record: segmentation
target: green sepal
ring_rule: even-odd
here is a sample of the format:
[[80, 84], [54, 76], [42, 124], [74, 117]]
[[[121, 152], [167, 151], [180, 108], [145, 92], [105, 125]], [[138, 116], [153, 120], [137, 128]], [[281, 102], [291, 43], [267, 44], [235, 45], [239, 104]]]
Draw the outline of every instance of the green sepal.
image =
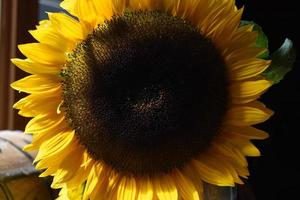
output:
[[264, 76], [269, 80], [273, 81], [274, 85], [280, 82], [288, 72], [292, 70], [294, 62], [295, 62], [296, 58], [296, 52], [292, 42], [290, 39], [285, 39], [285, 40], [281, 47], [271, 55], [270, 59], [272, 60], [271, 64], [265, 72], [263, 72], [263, 76]]
[[267, 51], [259, 56], [257, 57], [263, 59], [267, 59], [269, 58], [268, 43], [268, 39], [264, 32], [263, 33], [262, 27], [255, 23], [256, 22], [243, 20], [240, 22], [240, 26], [242, 26], [249, 25], [249, 24], [253, 25], [253, 31], [257, 32], [258, 34], [255, 45], [254, 46], [258, 48], [263, 48], [267, 49]]

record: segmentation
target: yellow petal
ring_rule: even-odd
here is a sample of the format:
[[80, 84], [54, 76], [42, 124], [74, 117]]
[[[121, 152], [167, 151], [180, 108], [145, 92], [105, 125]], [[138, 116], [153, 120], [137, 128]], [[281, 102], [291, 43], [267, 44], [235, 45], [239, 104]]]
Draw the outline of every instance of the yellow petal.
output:
[[[222, 24], [219, 27], [219, 29], [216, 29], [212, 35], [213, 40], [215, 40], [218, 45], [221, 45], [223, 43], [222, 39], [225, 40], [226, 40], [227, 37], [230, 40], [232, 34], [235, 33], [235, 32], [238, 27], [240, 23], [241, 18], [244, 11], [244, 10], [243, 6], [242, 8], [236, 11], [237, 12], [232, 12], [221, 20], [219, 20], [224, 22], [218, 22]], [[224, 38], [224, 35], [228, 36]], [[224, 45], [223, 48], [226, 48]], [[218, 44], [219, 43], [221, 44]]]
[[265, 70], [266, 70], [271, 62], [272, 61], [259, 59], [254, 58], [250, 58], [252, 59], [242, 60], [238, 61], [233, 64], [228, 66], [229, 73], [230, 77], [231, 80], [235, 80], [236, 81], [254, 77], [260, 74]]
[[52, 125], [53, 125], [59, 121], [63, 115], [61, 114], [57, 114], [56, 112], [54, 113], [42, 114], [35, 117], [29, 121], [25, 128], [25, 133], [36, 133], [41, 132], [46, 128], [44, 127], [49, 127]]
[[130, 7], [134, 10], [158, 10], [162, 7], [161, 6], [162, 1], [150, 0], [130, 0]]
[[194, 184], [194, 186], [198, 192], [199, 196], [201, 200], [203, 199], [203, 194], [204, 190], [203, 185], [203, 180], [201, 176], [196, 172], [191, 162], [190, 162], [182, 169], [182, 173], [190, 179]]
[[[60, 104], [60, 100], [56, 98], [44, 98], [42, 99], [46, 101], [36, 101], [36, 100], [32, 95], [28, 95], [30, 96], [23, 98], [26, 99], [27, 103], [23, 105], [18, 114], [25, 117], [34, 117], [41, 114], [46, 114], [53, 111], [57, 110]], [[45, 103], [45, 102], [47, 102], [46, 106]], [[30, 103], [31, 102], [33, 103]]]
[[237, 126], [248, 126], [264, 122], [272, 116], [273, 112], [257, 102], [252, 102], [247, 104], [239, 106], [232, 106], [229, 110], [225, 119], [225, 124]]
[[178, 200], [178, 192], [175, 184], [171, 177], [170, 177], [166, 175], [162, 175], [156, 179], [154, 185], [156, 193], [157, 196], [159, 200]]
[[63, 52], [67, 51], [71, 51], [74, 47], [75, 46], [75, 42], [73, 42], [59, 33], [58, 31], [50, 28], [45, 28], [41, 29], [33, 30], [29, 31], [32, 36], [38, 41], [43, 44], [49, 45], [50, 46]]
[[[59, 87], [50, 90], [46, 92], [38, 93], [31, 94], [26, 97], [15, 103], [13, 107], [16, 109], [20, 109], [19, 114], [19, 115], [27, 117], [34, 117], [38, 115], [43, 114], [52, 113], [56, 111], [61, 103], [61, 96], [60, 98], [61, 88]], [[51, 93], [56, 92], [55, 96]], [[47, 102], [47, 104], [44, 103]]]
[[228, 133], [226, 132], [221, 132], [217, 137], [225, 144], [238, 152], [240, 152], [245, 156], [260, 156], [260, 152], [259, 151], [251, 142], [249, 138], [240, 136], [240, 135]]
[[178, 170], [176, 169], [173, 176], [174, 177], [174, 181], [176, 184], [180, 195], [183, 199], [196, 200], [200, 200], [199, 194], [194, 185], [194, 183], [193, 183]]
[[93, 165], [90, 173], [87, 179], [86, 186], [84, 193], [84, 199], [88, 199], [91, 194], [94, 190], [97, 185], [97, 182], [100, 181], [98, 184], [101, 184], [101, 180], [105, 180], [104, 176], [103, 178], [102, 176], [100, 180], [99, 179], [99, 174], [100, 176], [103, 169], [104, 169], [103, 166]]
[[217, 137], [212, 144], [213, 149], [219, 153], [217, 154], [219, 154], [227, 158], [228, 159], [230, 159], [231, 164], [233, 160], [237, 165], [239, 165], [243, 167], [247, 167], [248, 165], [247, 161], [245, 157], [240, 151], [233, 147], [231, 143], [227, 141], [224, 137], [219, 138]]
[[[58, 152], [63, 152], [67, 154], [68, 153], [66, 150], [68, 146], [75, 146], [74, 143], [74, 131], [70, 130], [71, 131], [60, 133], [62, 134], [58, 134], [42, 144], [36, 157], [34, 162], [40, 161], [42, 159], [46, 160], [45, 159], [54, 155], [55, 154], [56, 156]], [[73, 148], [68, 149], [71, 151], [72, 149]]]
[[258, 33], [256, 32], [252, 32], [253, 26], [251, 25], [247, 26], [243, 26], [237, 29], [233, 34], [230, 41], [228, 43], [222, 44], [224, 45], [223, 48], [226, 45], [228, 52], [237, 51], [238, 49], [242, 49], [250, 47], [253, 47], [258, 36]]
[[57, 65], [59, 66], [64, 64], [66, 60], [66, 58], [65, 53], [45, 44], [35, 43], [30, 43], [26, 44], [20, 45], [18, 47], [21, 52], [28, 58], [33, 61], [41, 64], [50, 65]]
[[47, 65], [34, 62], [32, 60], [28, 59], [22, 59], [14, 58], [16, 59], [11, 59], [12, 63], [22, 70], [28, 73], [33, 74], [47, 74], [54, 75], [59, 73], [61, 69], [61, 66], [53, 65]]
[[75, 10], [76, 8], [76, 12], [80, 21], [87, 23], [89, 28], [90, 28], [90, 32], [95, 26], [96, 28], [97, 22], [97, 18], [98, 18], [95, 6], [93, 0], [77, 0]]
[[61, 188], [63, 183], [65, 183], [74, 177], [78, 171], [80, 167], [83, 160], [83, 152], [84, 150], [78, 146], [78, 148], [76, 148], [69, 152], [61, 162], [57, 171], [55, 174], [51, 187], [54, 188]]
[[128, 177], [124, 176], [121, 180], [121, 181], [118, 187], [117, 200], [134, 200], [136, 199], [137, 189], [136, 182], [134, 177]]
[[260, 156], [260, 151], [251, 143], [249, 139], [244, 138], [240, 137], [232, 137], [229, 139], [232, 144], [237, 148], [246, 156]]
[[39, 149], [42, 144], [47, 141], [54, 136], [62, 132], [66, 132], [68, 130], [68, 126], [65, 122], [64, 120], [64, 116], [63, 115], [61, 119], [60, 119], [55, 123], [45, 127], [46, 128], [42, 131], [34, 134], [33, 137], [31, 144], [28, 145], [24, 147], [25, 152], [26, 151], [30, 151]]
[[175, 2], [174, 0], [172, 11], [173, 15], [179, 17], [183, 19], [189, 20], [194, 12], [195, 7], [197, 2], [195, 1], [188, 1], [176, 0]]
[[223, 186], [233, 186], [234, 184], [234, 176], [233, 178], [231, 171], [230, 173], [230, 169], [226, 168], [226, 164], [222, 165], [218, 164], [221, 162], [222, 163], [227, 161], [221, 157], [216, 157], [219, 155], [213, 150], [215, 149], [210, 149], [204, 154], [202, 154], [196, 159], [200, 162], [205, 165], [212, 170], [219, 174], [221, 180], [222, 178], [223, 180]]
[[[85, 151], [83, 154], [83, 162], [81, 166], [77, 172], [76, 172], [72, 178], [73, 179], [68, 180], [67, 185], [70, 188], [75, 188], [81, 183], [82, 183], [87, 180], [88, 175], [91, 173], [91, 170], [94, 164], [94, 163], [90, 157], [89, 159], [89, 156], [87, 152]], [[89, 161], [87, 163], [86, 157], [87, 159], [87, 156]]]
[[77, 13], [75, 11], [75, 7], [76, 1], [74, 0], [64, 0], [60, 3], [60, 7], [61, 7], [66, 10], [71, 14], [75, 16], [77, 16]]
[[[232, 158], [235, 159], [237, 159], [232, 156], [232, 153], [228, 158], [228, 155], [219, 154], [218, 149], [217, 150], [213, 144], [212, 146], [207, 152], [204, 157], [205, 162], [210, 164], [210, 166], [211, 166], [219, 171], [223, 172], [224, 176], [226, 173], [228, 177], [232, 177], [232, 178], [235, 183], [243, 184], [242, 180], [239, 177], [238, 170], [236, 169], [237, 167], [236, 162], [231, 162], [233, 161]], [[222, 165], [217, 164], [219, 163], [222, 163]], [[238, 167], [243, 167], [241, 166], [240, 166]]]
[[46, 99], [49, 99], [56, 98], [60, 99], [61, 87], [60, 85], [59, 87], [57, 87], [47, 91], [39, 93], [34, 93], [27, 96], [28, 97], [23, 98], [13, 105], [13, 108], [18, 109], [23, 109], [23, 108], [26, 104], [30, 104], [35, 102], [33, 101], [42, 101]]
[[[210, 13], [212, 9], [211, 9], [215, 3], [215, 1], [194, 1], [194, 5], [193, 6], [194, 8], [192, 14], [188, 19], [197, 27], [201, 27], [201, 25], [206, 16]], [[171, 1], [165, 0], [166, 4], [165, 7], [168, 8], [170, 7], [170, 3]], [[207, 9], [202, 9], [205, 8]]]
[[258, 80], [254, 81], [250, 81], [240, 82], [236, 82], [231, 85], [229, 89], [230, 90], [230, 94], [232, 101], [232, 103], [237, 104], [242, 104], [250, 102], [257, 99], [262, 94], [270, 87], [271, 87], [273, 83], [272, 81], [264, 80]]
[[232, 176], [224, 173], [218, 170], [217, 170], [210, 165], [206, 163], [206, 160], [195, 160], [195, 159], [191, 161], [191, 163], [196, 171], [197, 171], [199, 175], [202, 179], [203, 180], [209, 183], [214, 184], [220, 186], [234, 186], [234, 182]]
[[137, 197], [137, 200], [152, 200], [153, 198], [153, 188], [152, 184], [149, 179], [150, 178], [144, 178], [142, 179], [137, 181], [138, 187], [139, 189]]
[[[111, 16], [111, 14], [112, 14], [110, 10], [113, 10], [114, 12], [114, 14], [121, 14], [123, 13], [125, 9], [129, 7], [129, 3], [128, 0], [113, 0], [112, 3], [109, 3], [109, 1], [102, 0], [106, 3], [105, 7], [106, 6], [109, 12], [108, 14]], [[97, 4], [98, 0], [94, 0], [94, 3]]]
[[106, 20], [110, 20], [113, 15], [117, 13], [115, 13], [115, 6], [120, 9], [121, 7], [122, 9], [118, 11], [119, 14], [123, 13], [123, 11], [125, 8], [125, 1], [123, 0], [116, 0], [112, 1], [102, 0], [93, 0], [93, 3], [98, 16], [97, 23], [101, 23], [105, 21]]
[[264, 131], [258, 129], [250, 126], [243, 127], [229, 126], [225, 126], [222, 131], [228, 133], [233, 134], [250, 139], [259, 139], [259, 140], [268, 138], [269, 136], [269, 134]]
[[34, 93], [45, 92], [49, 90], [58, 88], [61, 84], [59, 81], [58, 77], [50, 75], [30, 75], [11, 84], [11, 87], [15, 89], [15, 90], [22, 91], [28, 93]]
[[65, 37], [66, 37], [73, 41], [79, 41], [83, 40], [85, 36], [84, 35], [82, 31], [80, 23], [71, 17], [66, 14], [62, 13], [48, 13], [49, 18], [52, 24], [53, 24], [53, 28], [55, 28], [59, 33]]
[[[85, 186], [85, 184], [81, 183], [82, 184], [77, 184], [79, 185], [75, 188], [68, 188], [70, 187], [65, 185], [67, 184], [63, 184], [63, 187], [60, 193], [59, 194], [59, 198], [55, 200], [82, 200], [82, 194], [84, 190]], [[62, 190], [66, 189], [64, 190], [67, 190], [62, 192]]]
[[229, 65], [233, 64], [240, 60], [243, 60], [251, 58], [256, 58], [266, 52], [268, 50], [265, 48], [258, 48], [254, 47], [250, 46], [252, 47], [245, 47], [237, 49], [236, 49], [232, 51], [226, 56], [225, 55], [225, 60], [228, 66]]
[[240, 176], [244, 178], [246, 178], [249, 176], [248, 165], [247, 161], [244, 154], [237, 148], [234, 146], [233, 146], [231, 142], [223, 138], [221, 138], [218, 142], [216, 141], [215, 140], [216, 144], [212, 144], [215, 151], [230, 163], [238, 174]]
[[[227, 2], [223, 2], [223, 4], [221, 3], [217, 5], [214, 5], [210, 12], [202, 22], [201, 24], [202, 24], [201, 30], [205, 33], [206, 36], [212, 39], [212, 40], [215, 44], [223, 49], [227, 47], [227, 46], [223, 44], [223, 43], [227, 44], [228, 42], [227, 41], [231, 39], [231, 35], [234, 33], [238, 26], [243, 12], [243, 8], [240, 9], [234, 12], [232, 12], [231, 8], [235, 5], [227, 5], [228, 3]], [[226, 35], [226, 37], [223, 36]]]
[[116, 197], [114, 198], [107, 198], [112, 189], [109, 186], [109, 182], [111, 178], [111, 170], [107, 167], [101, 164], [95, 164], [92, 169], [91, 173], [88, 177], [85, 192], [84, 190], [83, 200], [101, 200], [112, 199], [116, 199]]
[[68, 190], [65, 184], [64, 187], [63, 186], [59, 193], [59, 197], [55, 199], [58, 200], [70, 200], [68, 196]]
[[[51, 175], [53, 176], [57, 171], [62, 161], [67, 155], [67, 154], [75, 148], [71, 143], [67, 144], [63, 145], [65, 146], [59, 145], [60, 146], [55, 148], [58, 148], [50, 154], [44, 155], [40, 155], [39, 161], [38, 162], [35, 168], [38, 170], [47, 169], [39, 176], [43, 177], [46, 176]], [[47, 148], [45, 147], [41, 147], [40, 150], [43, 149]], [[38, 161], [36, 160], [35, 160], [34, 163]]]

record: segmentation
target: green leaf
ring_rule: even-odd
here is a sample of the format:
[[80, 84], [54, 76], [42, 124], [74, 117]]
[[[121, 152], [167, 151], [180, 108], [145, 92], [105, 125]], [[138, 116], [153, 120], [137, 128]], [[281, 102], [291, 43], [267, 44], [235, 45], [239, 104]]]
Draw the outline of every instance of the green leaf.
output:
[[[247, 21], [243, 20], [240, 22], [240, 26], [242, 26], [249, 25], [249, 24], [253, 25], [253, 31], [258, 32], [258, 36], [255, 45], [255, 47], [260, 48], [264, 48], [268, 49], [268, 39], [267, 37], [260, 26], [254, 22], [252, 21]], [[259, 58], [266, 59], [270, 58], [269, 57], [269, 51], [266, 51], [266, 52], [259, 56]]]
[[270, 66], [269, 67], [263, 74], [267, 79], [272, 81], [276, 84], [280, 82], [284, 77], [293, 67], [296, 57], [296, 52], [293, 46], [292, 40], [286, 39], [285, 40], [281, 47], [271, 55], [271, 59], [272, 61]]

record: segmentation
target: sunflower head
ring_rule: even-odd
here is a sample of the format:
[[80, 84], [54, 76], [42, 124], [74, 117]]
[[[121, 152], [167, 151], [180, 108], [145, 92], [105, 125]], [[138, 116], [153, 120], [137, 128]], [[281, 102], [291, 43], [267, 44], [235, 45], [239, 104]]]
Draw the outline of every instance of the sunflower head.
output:
[[76, 48], [70, 56], [70, 61], [63, 72], [63, 105], [70, 126], [75, 130], [79, 139], [97, 160], [103, 160], [119, 170], [137, 174], [152, 174], [158, 172], [167, 171], [181, 166], [193, 156], [206, 149], [219, 127], [228, 103], [226, 70], [221, 56], [210, 40], [206, 38], [195, 27], [181, 19], [156, 11], [125, 11], [122, 16], [113, 16], [111, 20], [94, 29], [92, 33]]
[[232, 186], [236, 183], [242, 184], [240, 177], [247, 178], [248, 174], [246, 156], [260, 156], [259, 150], [249, 140], [266, 138], [268, 134], [251, 126], [266, 121], [273, 113], [257, 100], [273, 83], [264, 73], [270, 75], [268, 56], [266, 46], [257, 44], [258, 38], [264, 33], [256, 31], [254, 23], [241, 23], [243, 8], [238, 10], [233, 0], [106, 0], [64, 0], [61, 5], [70, 14], [56, 13], [49, 13], [49, 20], [42, 21], [31, 33], [39, 42], [21, 45], [19, 49], [28, 58], [11, 60], [20, 68], [33, 74], [12, 84], [15, 89], [30, 94], [14, 105], [21, 115], [32, 118], [24, 132], [33, 134], [33, 140], [26, 150], [40, 150], [35, 160], [37, 169], [45, 169], [41, 176], [53, 175], [53, 188], [61, 188], [60, 199], [82, 199], [175, 200], [179, 199], [194, 200], [203, 199], [203, 182], [221, 186]]

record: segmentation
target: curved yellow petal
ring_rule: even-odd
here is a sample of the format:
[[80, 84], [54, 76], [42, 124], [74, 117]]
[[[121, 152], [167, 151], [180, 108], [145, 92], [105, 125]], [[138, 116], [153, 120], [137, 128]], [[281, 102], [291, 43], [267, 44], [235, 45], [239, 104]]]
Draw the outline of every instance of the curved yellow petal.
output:
[[66, 60], [66, 56], [64, 52], [58, 50], [48, 45], [39, 43], [30, 43], [26, 44], [20, 45], [18, 47], [21, 52], [28, 58], [33, 61], [41, 64], [50, 65], [61, 65], [65, 64]]
[[[210, 34], [212, 39], [215, 43], [218, 46], [222, 46], [222, 48], [226, 48], [223, 43], [228, 44], [228, 41], [225, 40], [230, 40], [232, 35], [233, 35], [239, 26], [240, 22], [244, 10], [243, 6], [242, 8], [234, 12], [232, 12], [225, 17], [223, 16], [221, 20], [220, 19], [218, 20], [219, 26], [213, 27], [211, 27], [211, 31], [212, 30]], [[224, 35], [228, 36], [224, 38]]]
[[24, 71], [31, 74], [46, 74], [55, 75], [59, 73], [61, 69], [61, 66], [55, 65], [47, 65], [34, 62], [32, 60], [28, 59], [23, 59], [13, 58], [15, 59], [11, 59], [11, 62], [19, 68]]
[[110, 180], [111, 181], [115, 183], [115, 179], [112, 178], [112, 170], [110, 169], [106, 166], [102, 164], [95, 164], [92, 170], [92, 174], [88, 177], [87, 182], [86, 188], [84, 193], [83, 200], [101, 200], [112, 199], [116, 199], [116, 197], [112, 198], [109, 198], [112, 193], [113, 188], [111, 186], [113, 185], [109, 185]]
[[[99, 24], [104, 22], [105, 20], [109, 20], [114, 14], [118, 13], [120, 14], [124, 11], [125, 7], [125, 1], [123, 0], [109, 0], [111, 1], [103, 0], [93, 0], [93, 3], [98, 16], [97, 21]], [[120, 11], [117, 12], [116, 9]]]
[[[67, 154], [65, 158], [63, 159], [62, 160], [57, 171], [55, 173], [51, 187], [54, 188], [61, 188], [63, 184], [72, 179], [74, 175], [75, 176], [79, 169], [83, 161], [83, 155], [84, 149], [82, 148], [78, 145], [78, 148], [75, 148]], [[80, 185], [81, 183], [77, 184]], [[75, 145], [77, 144], [72, 144]]]
[[[99, 192], [103, 192], [105, 191], [98, 189], [103, 186], [106, 187], [108, 183], [108, 179], [110, 175], [110, 172], [104, 165], [100, 164], [94, 164], [91, 169], [90, 173], [88, 176], [84, 193], [83, 198], [84, 199], [89, 199], [93, 193]], [[104, 192], [102, 195], [105, 196]], [[90, 198], [93, 199], [95, 198]]]
[[178, 190], [178, 191], [180, 195], [183, 199], [196, 200], [200, 200], [200, 197], [198, 192], [194, 185], [194, 183], [192, 182], [186, 177], [177, 169], [176, 169], [172, 177], [174, 178], [174, 182], [176, 183]]
[[252, 143], [249, 138], [245, 137], [239, 135], [226, 132], [222, 132], [216, 137], [218, 137], [217, 142], [218, 143], [220, 144], [221, 142], [233, 150], [235, 155], [236, 159], [241, 158], [243, 158], [243, 156], [237, 154], [240, 152], [245, 156], [260, 156], [260, 152]]
[[258, 139], [260, 140], [265, 139], [269, 137], [269, 134], [264, 131], [258, 129], [250, 126], [243, 127], [231, 126], [227, 126], [223, 128], [222, 127], [222, 131], [228, 133], [233, 134], [250, 139]]
[[[36, 157], [34, 161], [35, 162], [40, 161], [41, 159], [45, 160], [45, 158], [53, 156], [54, 154], [57, 155], [59, 151], [60, 152], [68, 153], [66, 150], [68, 146], [73, 147], [74, 145], [74, 131], [70, 131], [72, 130], [66, 132], [62, 132], [61, 134], [58, 134], [42, 144]], [[72, 150], [72, 148], [68, 149], [71, 150]]]
[[128, 177], [124, 176], [121, 180], [119, 185], [118, 188], [117, 200], [134, 200], [136, 199], [137, 191], [137, 187], [136, 182], [134, 177]]
[[156, 194], [159, 200], [178, 200], [178, 192], [175, 184], [172, 178], [167, 175], [163, 175], [155, 179], [154, 184], [154, 188], [156, 192]]
[[95, 5], [93, 0], [77, 0], [75, 6], [76, 12], [80, 22], [84, 23], [85, 24], [84, 31], [88, 33], [88, 32], [92, 31], [93, 27], [94, 29], [98, 23], [97, 22], [98, 17], [100, 17], [96, 11]]
[[64, 122], [65, 119], [63, 115], [62, 118], [57, 120], [57, 122], [50, 124], [43, 129], [43, 131], [36, 133], [33, 136], [32, 142], [26, 146], [24, 148], [25, 151], [30, 151], [39, 149], [42, 144], [54, 136], [62, 132], [66, 132], [69, 129], [67, 124]]
[[253, 26], [251, 25], [247, 26], [244, 26], [237, 29], [232, 35], [230, 39], [231, 40], [225, 40], [223, 44], [222, 42], [221, 44], [223, 48], [222, 51], [225, 58], [226, 58], [227, 55], [234, 51], [242, 50], [246, 48], [253, 47], [258, 36], [258, 33], [253, 31], [252, 30]]
[[[74, 188], [78, 187], [78, 185], [85, 182], [86, 181], [88, 177], [91, 172], [92, 168], [95, 164], [95, 162], [90, 156], [86, 149], [83, 149], [84, 151], [82, 155], [82, 162], [79, 169], [78, 170], [71, 179], [66, 182], [67, 186], [70, 188]], [[80, 148], [85, 148], [81, 146], [80, 146]]]
[[153, 198], [153, 187], [151, 182], [148, 177], [147, 178], [137, 179], [138, 191], [137, 196], [137, 200], [152, 200]]
[[70, 200], [68, 196], [68, 190], [65, 184], [60, 191], [59, 193], [59, 197], [55, 199], [58, 200]]
[[[226, 161], [224, 158], [220, 157], [218, 159], [218, 154], [215, 153], [213, 148], [211, 148], [204, 154], [198, 155], [200, 156], [196, 159], [200, 162], [201, 162], [211, 169], [219, 174], [221, 180], [222, 179], [226, 181], [226, 182], [223, 183], [225, 187], [227, 183], [228, 184], [232, 184], [226, 186], [230, 186], [234, 185], [234, 178], [235, 174], [231, 173], [230, 166], [228, 169], [226, 166]], [[220, 165], [219, 163], [221, 162], [225, 164], [224, 165]]]
[[226, 55], [225, 60], [228, 66], [229, 65], [236, 63], [238, 61], [247, 59], [252, 58], [256, 58], [258, 57], [267, 51], [267, 49], [263, 48], [258, 48], [254, 47], [250, 46], [252, 47], [245, 47], [237, 49], [236, 49], [232, 51]]
[[[160, 9], [162, 6], [163, 1], [166, 1], [164, 0], [159, 1], [153, 0], [129, 0], [130, 4], [130, 7], [135, 10], [160, 10]], [[173, 1], [168, 1], [171, 2]]]
[[71, 188], [65, 184], [63, 184], [63, 186], [59, 194], [59, 197], [55, 200], [82, 200], [82, 194], [84, 190], [85, 184], [80, 184], [75, 188]]
[[[26, 97], [19, 100], [18, 102], [13, 105], [13, 108], [18, 109], [24, 109], [24, 106], [30, 106], [29, 104], [33, 103], [33, 104], [37, 103], [45, 102], [45, 100], [57, 98], [58, 101], [60, 96], [61, 91], [61, 87], [60, 86], [44, 92], [35, 93], [31, 94]], [[36, 101], [38, 102], [35, 102]]]
[[272, 61], [253, 58], [248, 59], [239, 61], [238, 61], [231, 65], [227, 66], [227, 68], [229, 72], [230, 79], [236, 81], [242, 80], [250, 78], [257, 76], [267, 69], [271, 62]]
[[[43, 173], [38, 176], [43, 177], [51, 175], [53, 176], [56, 173], [59, 168], [60, 164], [70, 151], [72, 151], [75, 147], [72, 142], [73, 142], [72, 138], [69, 142], [67, 141], [71, 138], [66, 137], [66, 133], [70, 132], [72, 131], [66, 131], [68, 132], [63, 132], [57, 135], [47, 142], [53, 142], [56, 140], [58, 140], [55, 147], [55, 151], [53, 151], [50, 153], [47, 152], [47, 146], [44, 146], [45, 143], [42, 144], [44, 145], [39, 148], [46, 154], [38, 154], [39, 158], [38, 157], [38, 162], [36, 166], [36, 169], [40, 170], [42, 169], [46, 169]], [[33, 161], [37, 163], [37, 160]]]
[[53, 28], [58, 31], [61, 35], [70, 39], [73, 41], [80, 41], [84, 39], [85, 38], [85, 34], [84, 36], [80, 23], [71, 17], [66, 14], [62, 13], [48, 13], [49, 18], [52, 24], [53, 24]]
[[76, 5], [76, 0], [64, 0], [60, 3], [60, 7], [61, 7], [65, 10], [69, 12], [71, 14], [75, 16], [77, 16], [77, 14], [75, 10], [75, 5], [76, 7], [75, 3]]
[[28, 93], [33, 93], [46, 92], [46, 91], [58, 88], [61, 84], [58, 78], [58, 77], [50, 75], [30, 75], [11, 84], [11, 87], [15, 89], [15, 90], [22, 91]]
[[249, 139], [241, 137], [230, 137], [232, 138], [228, 138], [228, 140], [231, 144], [237, 148], [246, 156], [260, 156], [260, 151], [253, 145]]
[[[201, 29], [206, 36], [210, 38], [214, 42], [216, 46], [223, 47], [224, 49], [224, 45], [222, 45], [222, 43], [226, 43], [226, 40], [230, 40], [232, 35], [238, 27], [239, 26], [241, 17], [244, 9], [242, 8], [233, 12], [231, 10], [234, 6], [234, 4], [228, 5], [228, 3], [227, 2], [223, 2], [219, 4], [214, 6], [214, 7], [201, 23]], [[226, 35], [226, 37], [223, 36]]]
[[247, 104], [238, 106], [232, 106], [228, 111], [224, 123], [229, 125], [240, 126], [248, 126], [264, 122], [265, 121], [270, 118], [273, 114], [273, 112], [257, 102], [252, 102]]
[[232, 103], [237, 104], [242, 104], [250, 102], [256, 100], [261, 95], [269, 88], [273, 85], [273, 82], [271, 81], [262, 79], [262, 80], [251, 81], [239, 82], [235, 82], [229, 87]]
[[38, 28], [37, 30], [33, 30], [29, 31], [32, 36], [38, 41], [43, 44], [49, 45], [50, 46], [61, 51], [71, 51], [75, 46], [75, 42], [72, 41], [62, 35], [57, 31], [52, 28]]
[[29, 121], [25, 128], [25, 133], [36, 133], [41, 132], [45, 129], [44, 128], [52, 125], [56, 123], [60, 120], [63, 115], [59, 114], [55, 113], [41, 114], [35, 117]]
[[193, 166], [192, 163], [190, 163], [186, 165], [181, 171], [184, 175], [185, 176], [193, 183], [199, 195], [200, 199], [201, 200], [203, 200], [204, 189], [203, 186], [203, 180], [197, 171]]
[[197, 160], [193, 159], [191, 162], [192, 165], [202, 179], [203, 180], [209, 183], [214, 184], [220, 186], [234, 186], [234, 182], [232, 176], [227, 174], [225, 174], [222, 172], [213, 168], [211, 168], [213, 167], [205, 162], [207, 161]]
[[240, 151], [233, 147], [232, 148], [232, 144], [226, 140], [225, 141], [223, 137], [219, 138], [217, 138], [212, 142], [212, 146], [215, 151], [222, 156], [228, 159], [229, 159], [231, 164], [235, 163], [235, 165], [238, 165], [242, 167], [247, 167], [248, 165], [247, 161], [245, 157]]
[[[95, 164], [92, 168], [90, 173], [87, 179], [86, 186], [84, 193], [84, 199], [88, 199], [88, 198], [94, 189], [97, 185], [97, 182], [99, 178], [99, 176], [96, 165]], [[102, 178], [104, 179], [103, 176]], [[100, 184], [99, 182], [98, 184]]]
[[[26, 97], [23, 99], [30, 100], [25, 104], [24, 104], [18, 113], [20, 115], [26, 117], [34, 117], [40, 114], [46, 114], [52, 112], [53, 110], [57, 110], [60, 104], [60, 99], [56, 98], [44, 98], [44, 101], [36, 101], [34, 97], [35, 96], [30, 95]], [[31, 99], [33, 99], [33, 103], [30, 103], [29, 102], [31, 102]], [[45, 102], [47, 102], [47, 105], [45, 105]]]

